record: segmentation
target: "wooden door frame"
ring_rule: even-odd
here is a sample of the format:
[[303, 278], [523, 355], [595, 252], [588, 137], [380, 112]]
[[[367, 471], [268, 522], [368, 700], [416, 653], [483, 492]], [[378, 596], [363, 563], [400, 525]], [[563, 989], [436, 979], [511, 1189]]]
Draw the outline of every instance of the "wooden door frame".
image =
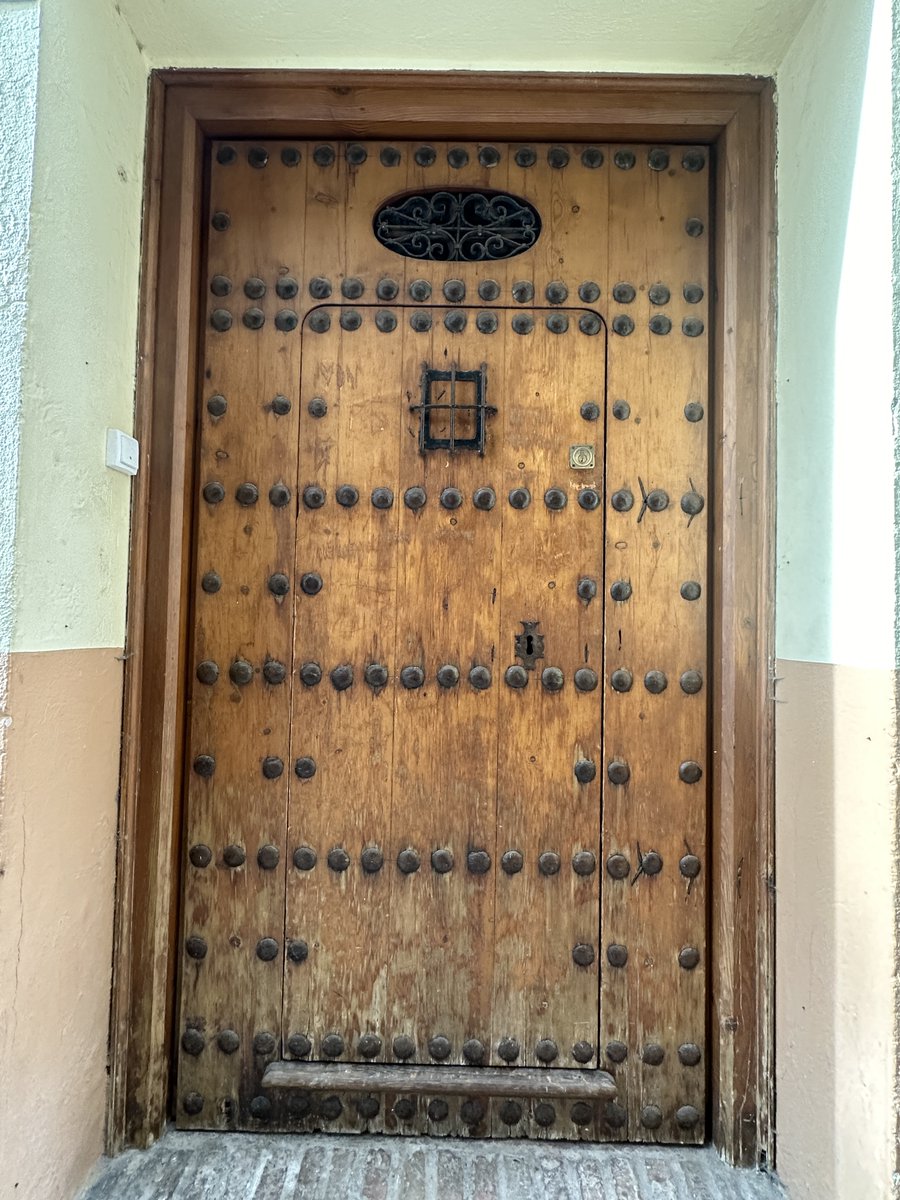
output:
[[711, 288], [713, 465], [712, 723], [710, 1044], [713, 1140], [726, 1161], [747, 1166], [773, 1163], [773, 847], [774, 749], [772, 688], [774, 641], [774, 114], [772, 81], [749, 77], [573, 75], [446, 72], [164, 70], [151, 73], [145, 187], [136, 418], [144, 465], [135, 485], [130, 571], [110, 1057], [109, 1151], [160, 1137], [169, 1113], [176, 942], [190, 553], [190, 518], [195, 468], [195, 413], [205, 145], [207, 138], [438, 138], [559, 141], [690, 142], [713, 146], [716, 172], [715, 287]]

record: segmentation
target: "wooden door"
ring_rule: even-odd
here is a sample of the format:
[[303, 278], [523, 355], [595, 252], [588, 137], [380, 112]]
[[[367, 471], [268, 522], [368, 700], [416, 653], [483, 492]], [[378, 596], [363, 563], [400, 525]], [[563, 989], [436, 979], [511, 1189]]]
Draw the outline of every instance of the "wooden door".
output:
[[195, 521], [196, 582], [186, 799], [178, 1122], [188, 1128], [334, 1129], [672, 1141], [703, 1140], [705, 1067], [706, 627], [708, 166], [705, 150], [681, 147], [229, 142], [211, 145], [203, 373], [198, 390], [200, 456]]

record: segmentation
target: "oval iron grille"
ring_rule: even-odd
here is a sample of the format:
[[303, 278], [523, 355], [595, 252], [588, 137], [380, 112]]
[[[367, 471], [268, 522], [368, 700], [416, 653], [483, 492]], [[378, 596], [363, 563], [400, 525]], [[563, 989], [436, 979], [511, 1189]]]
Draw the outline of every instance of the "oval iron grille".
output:
[[410, 258], [439, 261], [478, 261], [507, 259], [523, 253], [535, 244], [542, 228], [539, 212], [524, 199], [500, 192], [458, 189], [454, 190], [421, 191], [404, 194], [383, 205], [375, 215], [374, 232], [380, 243], [396, 253]]

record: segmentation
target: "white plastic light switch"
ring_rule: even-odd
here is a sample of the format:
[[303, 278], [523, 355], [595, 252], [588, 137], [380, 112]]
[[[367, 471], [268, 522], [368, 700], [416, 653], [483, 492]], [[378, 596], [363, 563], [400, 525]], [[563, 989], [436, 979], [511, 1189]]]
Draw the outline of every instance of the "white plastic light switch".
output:
[[139, 464], [139, 444], [137, 440], [123, 431], [111, 428], [107, 430], [106, 465], [110, 468], [130, 476], [137, 475]]

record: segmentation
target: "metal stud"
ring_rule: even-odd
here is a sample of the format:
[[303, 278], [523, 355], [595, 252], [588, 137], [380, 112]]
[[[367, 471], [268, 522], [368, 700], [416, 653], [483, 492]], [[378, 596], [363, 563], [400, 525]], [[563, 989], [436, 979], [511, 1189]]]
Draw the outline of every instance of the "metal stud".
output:
[[253, 678], [253, 668], [251, 664], [243, 659], [237, 659], [231, 665], [229, 669], [229, 675], [233, 683], [239, 686], [245, 686], [251, 682]]
[[518, 166], [522, 168], [527, 168], [533, 166], [537, 160], [536, 152], [531, 147], [520, 147], [515, 154], [515, 161]]
[[381, 510], [386, 510], [392, 508], [394, 501], [394, 495], [392, 489], [385, 487], [377, 487], [372, 491], [371, 498], [371, 502], [374, 508]]
[[627, 1047], [624, 1042], [617, 1040], [611, 1040], [606, 1047], [606, 1055], [609, 1060], [619, 1065], [627, 1059]]
[[304, 962], [308, 959], [309, 951], [308, 943], [302, 939], [291, 939], [286, 946], [286, 953], [288, 960], [298, 964]]
[[426, 167], [433, 165], [436, 160], [436, 150], [432, 147], [427, 145], [419, 147], [415, 152], [414, 157], [415, 161], [419, 166]]
[[469, 681], [472, 687], [478, 690], [486, 690], [491, 686], [492, 678], [491, 672], [488, 667], [481, 665], [477, 665], [470, 670], [469, 675]]
[[653, 694], [660, 694], [665, 691], [668, 685], [668, 681], [665, 673], [659, 670], [651, 670], [646, 673], [644, 679], [644, 685], [647, 691]]
[[697, 1108], [691, 1105], [685, 1105], [679, 1107], [676, 1111], [675, 1118], [679, 1127], [686, 1129], [692, 1129], [700, 1122], [700, 1114]]
[[279, 508], [284, 507], [290, 502], [291, 496], [291, 491], [289, 487], [283, 483], [276, 483], [270, 489], [268, 495], [269, 500], [273, 507]]
[[678, 958], [679, 966], [683, 969], [688, 970], [692, 970], [696, 968], [700, 961], [700, 954], [697, 948], [690, 946], [685, 946], [679, 951]]
[[703, 772], [700, 764], [692, 760], [686, 760], [680, 764], [678, 773], [681, 781], [690, 784], [695, 784], [701, 779]]
[[320, 276], [311, 277], [308, 287], [311, 297], [316, 300], [324, 300], [329, 298], [332, 294], [332, 283], [327, 277]]
[[704, 168], [706, 161], [706, 156], [702, 151], [696, 150], [690, 150], [685, 152], [682, 158], [682, 165], [684, 169], [690, 172], [699, 172]]
[[308, 687], [316, 686], [322, 680], [322, 671], [321, 667], [317, 662], [309, 661], [302, 664], [299, 673], [300, 678], [304, 685]]
[[230, 145], [223, 145], [218, 148], [216, 156], [217, 162], [221, 165], [231, 165], [237, 160], [237, 153], [234, 147]]
[[326, 501], [326, 495], [324, 489], [317, 485], [311, 485], [304, 488], [302, 495], [304, 505], [310, 509], [317, 509], [323, 507]]
[[202, 493], [205, 501], [210, 504], [218, 504], [225, 498], [225, 490], [223, 485], [216, 480], [205, 485]]
[[651, 170], [658, 171], [662, 171], [668, 168], [670, 159], [669, 152], [661, 148], [653, 148], [648, 155], [648, 165]]
[[599, 333], [602, 327], [602, 322], [600, 317], [594, 313], [585, 313], [579, 319], [579, 330], [590, 337]]
[[496, 501], [496, 493], [489, 487], [480, 487], [473, 494], [472, 500], [475, 508], [481, 511], [489, 511], [494, 508]]
[[345, 151], [345, 161], [352, 167], [356, 167], [360, 166], [367, 160], [368, 154], [366, 149], [363, 145], [356, 143], [351, 143], [346, 146]]
[[478, 294], [481, 299], [485, 301], [495, 301], [500, 295], [500, 285], [498, 281], [491, 279], [482, 280], [478, 285]]
[[418, 486], [414, 486], [407, 489], [404, 494], [404, 502], [407, 508], [413, 511], [419, 511], [425, 506], [427, 499], [427, 495], [424, 488]]
[[219, 232], [227, 231], [230, 226], [230, 218], [229, 214], [223, 211], [217, 211], [212, 215], [211, 222], [213, 229]]
[[362, 316], [356, 309], [348, 309], [341, 313], [339, 321], [341, 328], [347, 331], [356, 331], [361, 327], [362, 321]]
[[635, 165], [636, 159], [634, 153], [628, 150], [617, 150], [614, 155], [614, 160], [615, 164], [619, 169], [626, 170], [632, 169]]
[[313, 155], [314, 162], [321, 167], [327, 167], [332, 165], [335, 160], [335, 151], [332, 145], [320, 145], [315, 148]]
[[600, 506], [600, 497], [598, 492], [592, 488], [587, 488], [579, 491], [577, 499], [580, 507], [586, 511], [594, 511]]
[[447, 154], [447, 160], [452, 169], [460, 169], [468, 164], [469, 160], [469, 153], [463, 148], [457, 147], [449, 150]]
[[294, 1033], [289, 1036], [287, 1040], [287, 1047], [290, 1054], [296, 1058], [302, 1058], [310, 1054], [312, 1047], [310, 1039], [304, 1034]]
[[534, 327], [534, 320], [529, 314], [523, 313], [518, 313], [512, 317], [511, 324], [513, 331], [520, 335], [524, 335], [532, 332]]
[[589, 851], [578, 851], [573, 855], [572, 862], [572, 866], [575, 874], [581, 877], [587, 877], [593, 875], [596, 869], [596, 858], [593, 852]]
[[370, 1032], [362, 1035], [358, 1041], [358, 1049], [360, 1054], [365, 1058], [370, 1059], [374, 1058], [381, 1053], [383, 1043], [381, 1038], [377, 1035]]
[[370, 1095], [360, 1097], [355, 1100], [355, 1105], [360, 1119], [365, 1120], [370, 1120], [376, 1118], [380, 1110], [380, 1101], [378, 1097]]
[[589, 577], [581, 577], [578, 582], [576, 590], [579, 598], [587, 604], [596, 597], [598, 588], [596, 580]]
[[225, 1029], [219, 1033], [216, 1040], [218, 1048], [224, 1053], [230, 1055], [236, 1052], [240, 1045], [240, 1040], [238, 1034], [234, 1031], [230, 1029]]
[[399, 150], [394, 147], [383, 147], [380, 153], [380, 161], [382, 165], [388, 168], [396, 167], [401, 162], [401, 155]]
[[627, 783], [630, 778], [630, 768], [627, 762], [619, 760], [614, 760], [609, 763], [607, 770], [607, 774], [609, 779], [613, 784], [621, 786]]
[[268, 937], [264, 937], [258, 941], [256, 948], [256, 954], [259, 959], [266, 962], [273, 961], [278, 957], [279, 951], [279, 947], [277, 942], [274, 938]]
[[529, 675], [528, 671], [523, 667], [519, 665], [514, 665], [507, 668], [504, 678], [507, 685], [513, 688], [520, 689], [527, 686]]
[[704, 224], [699, 218], [691, 217], [685, 223], [685, 231], [689, 237], [696, 238], [702, 235], [704, 231]]
[[598, 685], [598, 677], [596, 672], [590, 668], [584, 667], [578, 669], [575, 673], [574, 678], [574, 682], [577, 689], [582, 692], [591, 692], [595, 690]]
[[523, 868], [524, 862], [524, 858], [521, 852], [517, 850], [509, 850], [502, 855], [501, 862], [501, 867], [505, 874], [512, 875], [519, 873]]
[[662, 489], [654, 489], [646, 495], [646, 506], [651, 512], [658, 513], [663, 511], [669, 506], [669, 495]]
[[247, 156], [249, 165], [256, 169], [262, 169], [267, 165], [269, 156], [267, 151], [264, 147], [256, 146], [250, 148]]
[[246, 853], [242, 845], [235, 844], [230, 844], [223, 849], [223, 860], [226, 866], [233, 869], [243, 866], [246, 861]]
[[650, 876], [654, 876], [660, 873], [664, 862], [658, 852], [652, 850], [640, 855], [639, 873]]
[[467, 1125], [471, 1127], [479, 1124], [484, 1120], [486, 1113], [486, 1109], [484, 1104], [480, 1099], [474, 1098], [470, 1098], [465, 1100], [461, 1103], [459, 1111], [460, 1119]]
[[619, 853], [608, 856], [606, 864], [606, 869], [611, 878], [618, 880], [622, 880], [628, 878], [631, 870], [630, 863], [626, 856]]
[[209, 846], [202, 844], [197, 844], [192, 846], [189, 852], [189, 858], [192, 865], [199, 869], [207, 868], [212, 860], [212, 852]]
[[238, 486], [235, 493], [235, 497], [238, 503], [245, 507], [250, 507], [257, 503], [259, 496], [259, 489], [255, 484], [248, 482], [244, 482]]
[[565, 491], [558, 487], [551, 487], [544, 493], [544, 500], [546, 507], [552, 511], [559, 511], [566, 507], [567, 503], [567, 495]]
[[341, 1056], [344, 1052], [345, 1046], [344, 1040], [338, 1033], [329, 1033], [324, 1036], [321, 1041], [321, 1050], [324, 1055], [329, 1058], [335, 1059]]
[[627, 487], [614, 491], [610, 499], [611, 506], [616, 512], [623, 513], [630, 511], [633, 507], [634, 501], [633, 493]]
[[352, 665], [346, 664], [341, 664], [334, 668], [330, 673], [330, 679], [332, 684], [337, 691], [343, 691], [348, 689], [352, 685], [354, 677]]
[[194, 1092], [190, 1092], [183, 1097], [182, 1106], [184, 1111], [187, 1115], [194, 1116], [202, 1112], [204, 1105], [204, 1098], [200, 1093]]
[[319, 1116], [327, 1120], [336, 1120], [343, 1114], [343, 1103], [339, 1096], [335, 1095], [329, 1095], [321, 1099], [318, 1103], [318, 1112]]
[[451, 851], [445, 847], [432, 852], [431, 857], [431, 864], [434, 871], [439, 874], [445, 874], [451, 871], [454, 865], [454, 857]]
[[686, 283], [683, 287], [683, 297], [687, 303], [695, 304], [701, 302], [704, 296], [704, 289], [700, 284], [692, 283]]
[[623, 304], [628, 304], [634, 301], [636, 294], [634, 286], [629, 283], [623, 282], [616, 283], [612, 290], [613, 299], [618, 303]]
[[269, 578], [267, 583], [268, 589], [274, 596], [282, 596], [287, 595], [290, 589], [290, 582], [288, 576], [283, 573], [273, 573]]
[[326, 332], [330, 329], [331, 323], [331, 317], [327, 312], [315, 311], [308, 317], [309, 327], [313, 332], [320, 333]]
[[596, 765], [592, 760], [582, 759], [577, 761], [573, 769], [576, 779], [583, 784], [592, 782], [596, 776]]
[[580, 415], [586, 421], [594, 421], [598, 420], [600, 413], [599, 405], [593, 402], [584, 402], [580, 408]]
[[680, 594], [684, 600], [695, 601], [701, 596], [701, 585], [695, 581], [686, 581], [681, 585]]
[[696, 694], [701, 691], [703, 684], [702, 674], [698, 670], [691, 669], [683, 673], [680, 678], [680, 685], [683, 692], [690, 695]]
[[409, 665], [402, 668], [400, 675], [400, 680], [403, 687], [409, 690], [414, 690], [423, 686], [425, 679], [425, 672], [420, 666], [414, 665]]
[[535, 1055], [538, 1060], [544, 1063], [549, 1063], [555, 1060], [558, 1056], [558, 1046], [552, 1039], [541, 1039], [536, 1043], [535, 1050]]
[[569, 317], [564, 313], [556, 312], [550, 314], [546, 319], [546, 326], [549, 331], [555, 334], [561, 334], [566, 332], [569, 327]]
[[652, 333], [658, 335], [666, 335], [671, 332], [672, 324], [671, 319], [663, 314], [656, 314], [650, 318], [649, 324], [649, 328]]
[[517, 1039], [510, 1037], [504, 1037], [499, 1042], [497, 1048], [497, 1055], [505, 1062], [510, 1063], [516, 1061], [520, 1054], [520, 1045]]
[[465, 1060], [472, 1065], [479, 1065], [483, 1063], [485, 1058], [486, 1052], [485, 1045], [478, 1039], [472, 1038], [465, 1041], [462, 1048], [462, 1053]]
[[219, 418], [224, 415], [227, 409], [227, 402], [224, 396], [216, 394], [208, 398], [206, 406], [211, 417], [215, 418]]
[[388, 670], [385, 665], [378, 663], [370, 663], [365, 667], [364, 676], [365, 682], [374, 689], [382, 688], [387, 684], [389, 676]]
[[449, 1039], [442, 1035], [437, 1035], [428, 1040], [428, 1051], [431, 1057], [438, 1061], [443, 1061], [450, 1057], [452, 1049]]
[[448, 487], [443, 489], [440, 495], [440, 502], [443, 508], [452, 511], [460, 508], [463, 503], [463, 494], [458, 488], [452, 487]]
[[429, 1102], [426, 1110], [429, 1120], [435, 1123], [439, 1123], [447, 1119], [449, 1115], [449, 1106], [448, 1102], [440, 1098], [435, 1098]]
[[456, 279], [450, 279], [445, 282], [442, 289], [444, 297], [450, 302], [456, 304], [460, 303], [465, 298], [466, 292], [466, 285], [462, 280]]
[[376, 327], [380, 332], [387, 333], [391, 332], [397, 328], [397, 317], [391, 312], [382, 310], [376, 313], [375, 320]]
[[335, 493], [335, 498], [338, 504], [347, 508], [355, 506], [359, 499], [359, 492], [357, 488], [352, 485], [346, 484], [339, 486]]
[[405, 849], [398, 854], [397, 861], [398, 866], [401, 872], [405, 874], [411, 874], [416, 872], [420, 869], [421, 862], [419, 854], [414, 849]]
[[293, 854], [293, 861], [294, 865], [298, 870], [307, 871], [314, 869], [317, 863], [317, 855], [314, 849], [305, 845], [296, 848]]
[[301, 154], [299, 149], [295, 147], [284, 147], [281, 151], [281, 159], [282, 163], [285, 167], [292, 168], [298, 166], [301, 160]]
[[688, 402], [684, 408], [684, 414], [686, 419], [692, 423], [696, 423], [702, 420], [704, 415], [704, 410], [703, 405], [697, 402]]
[[499, 1105], [498, 1114], [502, 1122], [509, 1126], [513, 1126], [519, 1123], [523, 1116], [523, 1107], [521, 1103], [513, 1100], [505, 1100]]
[[701, 1053], [700, 1049], [696, 1044], [688, 1043], [684, 1043], [678, 1047], [678, 1058], [682, 1065], [689, 1066], [694, 1066], [698, 1065], [701, 1059]]
[[585, 1041], [578, 1041], [572, 1048], [572, 1055], [575, 1060], [582, 1064], [586, 1064], [592, 1060], [595, 1052], [592, 1044]]
[[513, 509], [519, 510], [523, 510], [527, 508], [531, 501], [531, 496], [529, 490], [523, 487], [518, 487], [511, 490], [508, 497], [510, 505]]
[[538, 865], [540, 873], [545, 876], [552, 876], [559, 873], [561, 865], [561, 860], [559, 855], [554, 852], [546, 851], [539, 856]]
[[591, 1124], [594, 1119], [594, 1110], [591, 1104], [583, 1101], [579, 1101], [572, 1104], [570, 1112], [571, 1118], [574, 1124], [584, 1126]]
[[627, 948], [624, 945], [612, 943], [607, 948], [607, 960], [610, 966], [617, 968], [623, 967], [627, 964], [628, 956]]
[[261, 329], [265, 322], [265, 315], [260, 308], [254, 306], [245, 310], [242, 317], [242, 321], [245, 327], [255, 331]]
[[541, 1101], [534, 1105], [533, 1116], [536, 1124], [543, 1128], [547, 1128], [555, 1122], [556, 1118], [556, 1109], [552, 1103], [545, 1101]]
[[291, 401], [286, 397], [282, 395], [276, 395], [271, 402], [271, 408], [273, 413], [278, 416], [283, 416], [291, 411]]
[[512, 294], [515, 301], [521, 304], [531, 303], [534, 298], [534, 288], [533, 283], [527, 280], [515, 281], [512, 286]]
[[280, 757], [274, 756], [265, 756], [261, 763], [261, 771], [264, 777], [268, 779], [275, 779], [280, 778], [283, 773], [284, 767], [283, 761]]
[[218, 274], [213, 276], [210, 282], [210, 291], [212, 295], [220, 298], [229, 295], [232, 289], [232, 283], [230, 279], [223, 275]]
[[620, 336], [628, 336], [634, 331], [634, 323], [631, 317], [624, 314], [620, 314], [614, 318], [612, 325], [613, 331]]
[[591, 945], [584, 943], [580, 943], [575, 945], [572, 951], [572, 957], [575, 964], [584, 967], [592, 965], [595, 959], [595, 951]]
[[665, 1057], [665, 1052], [663, 1047], [657, 1043], [647, 1043], [643, 1048], [641, 1055], [641, 1059], [643, 1063], [651, 1066], [657, 1066], [661, 1065]]
[[491, 855], [485, 850], [473, 850], [468, 852], [467, 857], [467, 867], [470, 873], [477, 875], [487, 874], [491, 866]]
[[327, 862], [330, 869], [337, 873], [345, 872], [350, 866], [350, 856], [345, 848], [337, 846], [328, 851]]
[[412, 1038], [407, 1035], [399, 1035], [393, 1039], [392, 1046], [394, 1057], [402, 1061], [407, 1060], [415, 1054], [416, 1047], [415, 1042]]
[[346, 299], [351, 300], [359, 300], [363, 295], [365, 290], [365, 286], [362, 280], [358, 277], [347, 277], [342, 280], [340, 288], [342, 296]]
[[294, 310], [284, 309], [278, 312], [275, 317], [275, 325], [278, 330], [282, 332], [291, 332], [296, 329], [299, 323], [299, 319], [298, 315]]
[[490, 168], [497, 166], [501, 160], [500, 152], [493, 146], [484, 146], [479, 150], [478, 157], [480, 164], [485, 167]]
[[603, 151], [596, 147], [587, 147], [582, 151], [581, 158], [582, 165], [589, 169], [596, 169], [602, 166], [604, 159]]
[[243, 290], [246, 297], [253, 300], [258, 300], [265, 296], [267, 289], [265, 281], [258, 277], [250, 277], [245, 282], [243, 286]]
[[569, 163], [570, 157], [568, 150], [560, 146], [553, 146], [548, 150], [547, 157], [548, 164], [555, 169], [562, 169]]
[[360, 862], [364, 873], [372, 875], [377, 873], [382, 869], [384, 862], [384, 855], [379, 846], [366, 846], [361, 853]]
[[302, 592], [309, 596], [314, 596], [321, 592], [323, 585], [322, 577], [316, 572], [306, 572], [301, 576], [300, 585]]
[[655, 1105], [647, 1105], [642, 1108], [640, 1117], [641, 1123], [645, 1128], [652, 1129], [658, 1129], [662, 1122], [662, 1113], [659, 1107]]
[[564, 675], [561, 669], [557, 667], [547, 667], [542, 670], [541, 681], [543, 686], [546, 691], [553, 693], [561, 691], [564, 685]]
[[630, 582], [626, 580], [617, 580], [610, 586], [610, 595], [613, 600], [617, 602], [625, 602], [632, 596], [632, 586]]
[[214, 756], [209, 755], [199, 755], [194, 758], [192, 766], [195, 773], [202, 778], [211, 778], [215, 771], [216, 763]]
[[671, 298], [670, 289], [665, 285], [661, 283], [653, 284], [649, 289], [648, 294], [650, 302], [655, 305], [660, 306], [668, 304]]
[[314, 777], [317, 771], [317, 766], [316, 762], [312, 757], [302, 756], [295, 759], [294, 771], [296, 776], [300, 779], [310, 779]]
[[564, 282], [560, 281], [552, 281], [547, 286], [545, 290], [545, 296], [548, 302], [552, 304], [563, 304], [567, 299], [569, 294], [568, 288]]
[[436, 674], [436, 678], [439, 685], [443, 688], [451, 688], [457, 685], [459, 681], [460, 675], [459, 669], [454, 664], [443, 664], [438, 670]]

